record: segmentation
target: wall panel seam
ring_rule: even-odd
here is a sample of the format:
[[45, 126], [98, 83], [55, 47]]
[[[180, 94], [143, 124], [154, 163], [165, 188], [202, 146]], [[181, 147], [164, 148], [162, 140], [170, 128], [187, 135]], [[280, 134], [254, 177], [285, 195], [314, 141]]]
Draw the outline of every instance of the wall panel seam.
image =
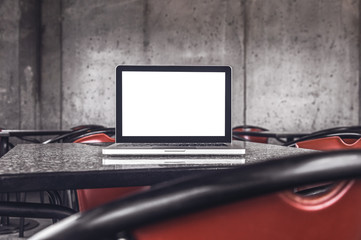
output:
[[17, 33], [18, 31], [17, 42], [18, 42], [17, 47], [17, 64], [18, 74], [17, 78], [18, 84], [17, 82], [18, 88], [18, 108], [19, 114], [18, 125], [18, 129], [21, 129], [22, 116], [21, 105], [21, 94], [20, 77], [21, 79], [20, 70], [21, 72], [20, 65], [20, 48], [19, 50], [20, 44], [20, 33], [21, 35], [20, 27], [21, 11], [20, 0], [16, 3], [18, 3], [18, 10], [20, 15], [18, 21], [18, 26]]
[[360, 126], [361, 122], [361, 70], [360, 72], [361, 66], [361, 27], [360, 29], [361, 23], [361, 0], [359, 0], [358, 3], [359, 3], [358, 6], [358, 41], [357, 46], [358, 44], [358, 75], [359, 73], [358, 80], [358, 88], [359, 86], [358, 97], [359, 106], [358, 113], [358, 123]]
[[243, 32], [243, 72], [244, 76], [243, 81], [244, 81], [243, 92], [243, 122], [245, 126], [247, 123], [246, 119], [247, 113], [247, 33], [248, 29], [247, 14], [247, 0], [240, 0], [243, 2], [241, 2], [243, 6], [243, 25], [244, 23]]
[[60, 110], [59, 115], [59, 128], [62, 129], [63, 123], [63, 17], [64, 19], [63, 12], [63, 0], [59, 0], [60, 17], [59, 22], [60, 26], [59, 27], [59, 47], [60, 53], [59, 51], [60, 57], [60, 67], [59, 65], [60, 71], [59, 70], [60, 77], [60, 84], [59, 88], [60, 94], [59, 106]]

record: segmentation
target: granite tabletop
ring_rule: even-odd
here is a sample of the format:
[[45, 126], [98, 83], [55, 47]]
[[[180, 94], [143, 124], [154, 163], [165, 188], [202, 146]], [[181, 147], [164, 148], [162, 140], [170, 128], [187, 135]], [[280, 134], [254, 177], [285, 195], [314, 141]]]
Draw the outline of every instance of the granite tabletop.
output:
[[[192, 174], [198, 174], [211, 171], [216, 171], [225, 166], [205, 166], [175, 167], [139, 166], [124, 166], [120, 164], [108, 165], [103, 165], [103, 156], [101, 151], [104, 146], [72, 143], [57, 143], [55, 144], [19, 144], [0, 159], [1, 163], [0, 168], [0, 192], [47, 190], [54, 190], [88, 188], [126, 186], [149, 185]], [[307, 150], [268, 144], [262, 144], [247, 142], [242, 142], [246, 150], [245, 160], [245, 164], [250, 164], [268, 160], [275, 160], [281, 157], [303, 154], [312, 151]]]

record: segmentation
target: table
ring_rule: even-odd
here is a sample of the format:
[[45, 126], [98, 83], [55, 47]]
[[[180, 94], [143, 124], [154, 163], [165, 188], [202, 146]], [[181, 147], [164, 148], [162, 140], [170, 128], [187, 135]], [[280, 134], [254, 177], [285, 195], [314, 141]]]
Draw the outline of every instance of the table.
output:
[[[138, 186], [151, 185], [194, 174], [203, 174], [207, 172], [217, 171], [221, 167], [183, 167], [149, 168], [136, 169], [126, 168], [121, 165], [102, 165], [102, 159], [103, 157], [101, 151], [104, 146], [70, 143], [55, 143], [53, 144], [19, 144], [0, 159], [1, 163], [0, 172], [0, 192], [36, 191], [43, 190], [55, 190], [110, 187], [133, 186]], [[286, 156], [296, 155], [309, 152], [312, 150], [300, 149], [268, 144], [261, 144], [249, 142], [238, 142], [238, 144], [244, 144], [246, 151], [246, 164], [250, 164]]]
[[41, 136], [56, 135], [60, 135], [72, 132], [69, 130], [0, 130], [0, 157], [4, 155], [5, 153], [9, 151], [9, 138], [12, 137], [21, 137], [19, 138], [30, 136]]

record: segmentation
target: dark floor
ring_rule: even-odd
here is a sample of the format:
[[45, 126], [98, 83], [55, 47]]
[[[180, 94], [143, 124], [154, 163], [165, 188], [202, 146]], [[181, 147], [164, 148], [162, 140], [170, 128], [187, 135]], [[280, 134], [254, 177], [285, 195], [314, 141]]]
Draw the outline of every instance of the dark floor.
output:
[[[46, 219], [31, 219], [29, 220], [35, 221], [40, 224], [35, 228], [30, 230], [25, 231], [24, 234], [24, 238], [20, 238], [19, 235], [19, 233], [17, 232], [10, 234], [6, 234], [0, 235], [0, 240], [21, 240], [29, 238], [31, 236], [42, 229], [43, 229], [52, 224], [52, 220]], [[18, 219], [16, 218], [12, 218], [12, 221], [17, 222], [18, 222]], [[25, 219], [25, 221], [28, 221], [28, 219]]]
[[[25, 231], [24, 233], [24, 237], [20, 238], [19, 236], [19, 232], [17, 231], [13, 233], [3, 234], [1, 234], [2, 227], [0, 224], [0, 240], [15, 240], [21, 239], [21, 240], [29, 238], [31, 236], [37, 232], [45, 228], [53, 223], [53, 219], [25, 219], [26, 226], [27, 225], [37, 225], [36, 227]], [[38, 192], [34, 192], [30, 193], [26, 193], [26, 201], [29, 202], [40, 202], [40, 196]], [[10, 222], [15, 225], [18, 225], [19, 221], [19, 218], [10, 218]], [[10, 199], [13, 200], [14, 196], [10, 196]], [[46, 198], [45, 201], [46, 203]]]

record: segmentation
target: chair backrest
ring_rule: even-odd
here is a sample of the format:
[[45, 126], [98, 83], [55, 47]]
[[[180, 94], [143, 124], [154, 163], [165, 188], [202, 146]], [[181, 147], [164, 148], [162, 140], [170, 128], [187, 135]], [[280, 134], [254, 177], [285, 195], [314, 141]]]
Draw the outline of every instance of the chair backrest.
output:
[[332, 137], [327, 137], [308, 140], [297, 142], [296, 145], [297, 147], [302, 148], [317, 150], [326, 151], [334, 150], [349, 149], [361, 149], [361, 139], [343, 139], [338, 136], [330, 136]]
[[288, 158], [274, 160], [232, 169], [221, 170], [215, 173], [175, 181], [170, 183], [157, 186], [150, 190], [100, 207], [88, 212], [76, 215], [35, 235], [33, 239], [110, 239], [120, 231], [137, 229], [132, 233], [138, 240], [173, 239], [288, 239], [361, 239], [361, 233], [361, 193], [361, 185], [359, 181], [351, 181], [336, 189], [331, 190], [322, 196], [299, 196], [290, 191], [277, 192], [294, 186], [345, 178], [361, 177], [361, 149], [356, 151], [322, 152]]
[[74, 143], [91, 143], [108, 142], [115, 142], [115, 139], [110, 137], [104, 133], [96, 133], [98, 134], [94, 134], [82, 137], [74, 141]]
[[97, 133], [102, 133], [115, 132], [115, 128], [105, 128], [104, 126], [98, 125], [81, 125], [71, 129], [72, 131], [68, 133], [54, 137], [43, 142], [43, 144], [53, 143], [62, 142], [66, 142], [68, 143], [73, 142], [79, 138], [89, 135]]
[[[234, 133], [233, 137], [233, 140], [239, 140], [255, 142], [262, 143], [268, 143], [268, 138], [266, 137], [262, 137], [245, 135], [241, 135], [237, 134], [236, 137]], [[232, 131], [233, 133], [246, 132], [257, 132], [268, 131], [267, 129], [260, 127], [248, 125], [243, 125], [241, 126], [237, 126], [232, 129]]]

